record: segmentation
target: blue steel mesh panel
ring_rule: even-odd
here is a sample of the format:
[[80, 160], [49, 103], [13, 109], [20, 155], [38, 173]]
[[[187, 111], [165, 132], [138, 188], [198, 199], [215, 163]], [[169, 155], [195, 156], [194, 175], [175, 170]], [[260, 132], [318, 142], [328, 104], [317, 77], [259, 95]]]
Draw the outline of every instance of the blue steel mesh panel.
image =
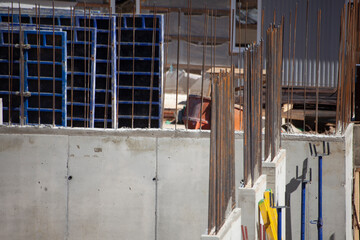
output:
[[[126, 127], [145, 128], [149, 126], [149, 118], [151, 128], [157, 128], [161, 127], [162, 101], [162, 51], [163, 35], [162, 31], [163, 19], [162, 15], [155, 15], [156, 21], [154, 21], [154, 15], [138, 15], [124, 14], [121, 19], [117, 19], [117, 44], [118, 48], [117, 55], [117, 87], [118, 127]], [[153, 24], [156, 24], [155, 33], [153, 30]], [[133, 21], [135, 21], [135, 27], [133, 27]], [[150, 102], [152, 106], [149, 108]], [[132, 38], [135, 34], [135, 39]], [[151, 78], [153, 83], [151, 84]]]
[[[66, 126], [66, 109], [65, 105], [66, 95], [66, 66], [65, 62], [66, 56], [66, 33], [58, 30], [54, 31], [55, 32], [44, 30], [39, 31], [26, 29], [22, 31], [24, 36], [24, 44], [28, 44], [28, 48], [24, 49], [24, 65], [20, 67], [20, 52], [18, 47], [20, 32], [18, 27], [15, 26], [11, 27], [2, 27], [0, 30], [0, 49], [1, 47], [0, 62], [7, 68], [3, 68], [0, 74], [1, 88], [0, 97], [4, 98], [4, 122], [19, 123], [20, 113], [24, 110], [25, 124], [38, 124], [40, 115], [40, 124], [53, 124], [53, 112], [55, 112], [55, 124], [59, 126]], [[20, 110], [20, 93], [21, 89], [20, 78], [20, 68], [24, 67], [24, 108]], [[37, 46], [37, 33], [40, 37], [40, 42]], [[55, 48], [53, 45], [52, 36], [55, 35]], [[55, 50], [55, 62], [53, 62], [53, 50]], [[55, 79], [53, 73], [53, 66], [55, 69]], [[40, 83], [40, 95], [38, 87]], [[40, 74], [37, 73], [40, 68]], [[39, 46], [40, 52], [37, 51]]]

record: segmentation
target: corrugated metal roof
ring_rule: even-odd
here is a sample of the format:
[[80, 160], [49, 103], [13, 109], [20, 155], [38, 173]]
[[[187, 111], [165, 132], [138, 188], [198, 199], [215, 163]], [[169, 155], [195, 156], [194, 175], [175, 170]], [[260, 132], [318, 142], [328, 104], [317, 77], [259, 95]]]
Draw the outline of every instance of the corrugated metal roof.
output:
[[[345, 0], [309, 0], [309, 7], [308, 57], [308, 75], [304, 77], [305, 61], [306, 14], [306, 10], [307, 0], [302, 0], [298, 1], [294, 0], [262, 0], [262, 7], [264, 10], [264, 36], [267, 28], [273, 21], [274, 9], [276, 12], [276, 23], [280, 24], [281, 16], [285, 16], [284, 35], [284, 47], [283, 84], [286, 85], [291, 82], [292, 77], [289, 78], [288, 70], [292, 74], [292, 59], [293, 49], [295, 12], [296, 4], [298, 2], [297, 18], [296, 41], [294, 68], [295, 75], [294, 80], [294, 86], [304, 86], [304, 82], [308, 86], [316, 86], [316, 60], [317, 20], [317, 12], [320, 8], [322, 12], [321, 17], [320, 58], [320, 73], [319, 86], [326, 87], [337, 87], [339, 41], [340, 35], [340, 19], [341, 13]], [[289, 19], [290, 11], [292, 12], [291, 27], [291, 55], [289, 63]]]

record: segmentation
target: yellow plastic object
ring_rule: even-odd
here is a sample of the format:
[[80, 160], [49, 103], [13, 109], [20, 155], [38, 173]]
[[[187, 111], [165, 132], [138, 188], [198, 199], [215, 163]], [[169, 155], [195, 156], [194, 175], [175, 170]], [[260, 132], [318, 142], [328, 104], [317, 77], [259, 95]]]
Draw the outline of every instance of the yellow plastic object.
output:
[[277, 214], [276, 209], [271, 207], [270, 202], [271, 197], [273, 196], [272, 193], [271, 189], [269, 189], [264, 192], [264, 199], [260, 200], [258, 204], [259, 205], [259, 209], [261, 213], [266, 231], [268, 239], [273, 240], [278, 240], [277, 231]]

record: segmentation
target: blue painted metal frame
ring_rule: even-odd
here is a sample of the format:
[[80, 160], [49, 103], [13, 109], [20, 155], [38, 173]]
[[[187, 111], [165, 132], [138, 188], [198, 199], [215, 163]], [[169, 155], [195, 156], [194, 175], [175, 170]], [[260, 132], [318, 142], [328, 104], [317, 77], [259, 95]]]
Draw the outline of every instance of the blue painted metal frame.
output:
[[[116, 109], [114, 99], [116, 99], [115, 83], [116, 83], [116, 46], [116, 16], [111, 15], [92, 14], [91, 18], [93, 26], [90, 26], [97, 29], [97, 33], [103, 33], [110, 34], [110, 45], [96, 43], [96, 52], [100, 48], [104, 48], [109, 49], [110, 59], [100, 59], [97, 54], [96, 61], [96, 68], [101, 68], [101, 63], [107, 63], [110, 61], [111, 65], [109, 75], [103, 74], [96, 74], [95, 93], [102, 93], [106, 92], [106, 89], [97, 88], [97, 84], [100, 79], [110, 80], [110, 85], [108, 91], [109, 94], [111, 94], [111, 99], [114, 100], [107, 104], [108, 112], [112, 111], [111, 118], [106, 118], [106, 127], [109, 127], [108, 124], [111, 123], [111, 127], [114, 128], [116, 123], [116, 120], [113, 109]], [[105, 108], [105, 104], [98, 102], [95, 97], [94, 106], [94, 127], [97, 127], [95, 123], [101, 123], [105, 124], [104, 118], [96, 118], [96, 113], [97, 109]], [[102, 28], [99, 28], [99, 21], [110, 21], [110, 27], [106, 29]], [[80, 20], [82, 20], [86, 17], [78, 15], [76, 18], [76, 25], [81, 26]]]
[[[96, 28], [91, 28], [87, 27], [86, 30], [90, 29], [92, 38], [91, 45], [91, 68], [90, 105], [90, 127], [94, 127], [94, 112], [95, 92], [94, 93], [95, 86], [96, 63], [95, 65], [96, 58], [96, 40], [97, 32]], [[85, 27], [79, 27], [79, 20], [82, 16], [75, 16], [75, 26], [65, 25], [62, 24], [62, 20], [65, 20], [71, 23], [71, 18], [70, 11], [62, 10], [55, 10], [55, 20], [56, 28], [61, 29], [68, 31], [74, 30], [76, 32], [80, 31], [84, 31]], [[26, 24], [22, 24], [22, 26], [29, 26], [36, 27], [34, 17], [35, 19], [35, 14], [31, 10], [26, 13], [22, 13], [22, 17], [28, 17], [30, 23]], [[53, 19], [52, 10], [41, 9], [40, 19]], [[13, 14], [14, 18], [14, 24], [19, 22], [19, 14]], [[7, 13], [0, 13], [0, 22], [2, 22], [2, 17], [8, 17]], [[73, 118], [73, 121], [85, 121], [85, 118]], [[66, 72], [70, 79], [71, 74], [71, 70], [69, 67]], [[45, 25], [46, 26], [53, 26], [51, 25], [41, 24], [41, 28], [46, 29]], [[85, 73], [76, 72], [74, 75], [84, 75]], [[72, 104], [70, 103], [65, 96], [65, 100], [68, 106]], [[88, 104], [82, 103], [75, 103], [74, 105], [86, 105]], [[75, 39], [74, 43], [78, 44], [82, 42]], [[71, 47], [71, 40], [65, 42]], [[70, 54], [66, 59], [71, 59]], [[66, 118], [71, 120], [71, 115]], [[86, 44], [83, 41], [82, 44]], [[81, 14], [81, 11], [78, 12]], [[75, 58], [79, 59], [78, 57]], [[76, 34], [73, 35], [76, 36]]]
[[[94, 102], [95, 94], [94, 94], [96, 63], [95, 65], [96, 57], [96, 40], [97, 32], [95, 28], [86, 28], [87, 33], [89, 30], [91, 36], [90, 47], [90, 57], [85, 57], [74, 56], [74, 60], [89, 60], [91, 65], [90, 74], [90, 89], [80, 88], [77, 87], [72, 89], [75, 90], [86, 91], [90, 91], [90, 115], [89, 124], [91, 128], [94, 126]], [[75, 27], [61, 26], [62, 29], [70, 31], [74, 31], [73, 36], [73, 41], [67, 39], [67, 45], [71, 47], [72, 44], [80, 44], [84, 45], [87, 44], [83, 41], [78, 40], [77, 32], [81, 31], [85, 31], [85, 27]], [[67, 74], [70, 82], [71, 75], [77, 75], [84, 76], [90, 73], [78, 72], [72, 72], [69, 66]], [[73, 117], [73, 121], [86, 121], [86, 119], [78, 117], [76, 118]], [[73, 103], [73, 105], [82, 106], [86, 106], [89, 104], [83, 103]], [[71, 62], [72, 56], [68, 55], [67, 58]], [[67, 119], [68, 121], [71, 120], [71, 116], [68, 114]], [[71, 103], [68, 99], [67, 106], [71, 106]], [[71, 87], [67, 87], [67, 91], [71, 91]]]
[[[62, 78], [55, 78], [55, 81], [62, 81], [62, 87], [61, 94], [55, 93], [55, 97], [62, 97], [62, 105], [61, 109], [55, 109], [55, 112], [62, 112], [61, 126], [66, 126], [66, 59], [66, 54], [67, 56], [66, 47], [66, 32], [59, 31], [58, 28], [54, 33], [51, 31], [41, 30], [39, 35], [42, 35], [42, 43], [40, 46], [41, 49], [53, 49], [53, 46], [46, 44], [46, 35], [53, 35], [61, 37], [61, 46], [55, 46], [55, 49], [60, 49], [62, 53], [62, 57], [61, 62], [55, 62], [55, 65], [61, 65], [62, 71]], [[24, 69], [24, 92], [28, 92], [33, 96], [38, 96], [38, 92], [29, 92], [28, 86], [28, 80], [34, 79], [38, 79], [38, 77], [30, 76], [28, 70], [28, 64], [37, 64], [37, 61], [29, 60], [28, 51], [24, 49]], [[29, 107], [28, 98], [24, 98], [24, 110], [25, 124], [34, 124], [29, 122], [28, 113], [30, 111], [38, 111], [39, 108], [33, 108]], [[35, 30], [28, 30], [32, 28], [29, 26], [24, 26], [24, 30], [22, 30], [24, 37], [24, 44], [29, 44], [28, 39], [29, 34], [35, 34], [39, 33]], [[2, 25], [0, 31], [0, 46], [5, 47], [9, 47], [10, 44], [5, 44], [3, 35], [5, 33], [9, 33], [8, 27]], [[12, 32], [15, 34], [20, 34], [19, 27], [14, 24], [12, 27]], [[41, 112], [51, 112], [53, 109], [44, 108], [40, 108], [40, 113]], [[46, 93], [42, 92], [39, 96], [53, 96], [53, 93]], [[53, 80], [53, 77], [41, 77], [40, 75], [40, 80]], [[41, 64], [48, 65], [53, 64], [52, 62], [42, 61], [41, 60]], [[21, 111], [20, 107], [14, 107], [13, 111], [14, 110]], [[37, 45], [31, 45], [30, 43], [30, 48], [37, 48]], [[13, 76], [13, 78], [20, 80], [20, 76]], [[2, 92], [2, 94], [11, 94], [8, 92]], [[9, 62], [6, 60], [1, 60], [1, 62]], [[8, 110], [8, 107], [4, 107], [4, 110]], [[15, 63], [19, 63], [19, 60], [13, 62]], [[16, 94], [16, 92], [12, 92], [12, 94]], [[16, 44], [13, 44], [14, 49]], [[51, 124], [49, 123], [43, 123], [46, 124]]]
[[[60, 78], [55, 77], [55, 81], [61, 81], [62, 90], [61, 94], [55, 93], [55, 97], [61, 97], [62, 99], [61, 109], [55, 109], [55, 112], [61, 112], [62, 115], [61, 126], [66, 126], [66, 111], [67, 113], [66, 104], [66, 84], [67, 80], [66, 71], [66, 58], [67, 54], [66, 43], [66, 32], [58, 31], [48, 31], [40, 30], [40, 34], [43, 38], [43, 42], [40, 46], [40, 49], [53, 49], [52, 45], [47, 44], [46, 39], [47, 35], [53, 36], [53, 34], [56, 36], [61, 36], [61, 46], [55, 46], [55, 49], [60, 49], [62, 54], [61, 62], [55, 62], [55, 65], [60, 65], [62, 70], [62, 77]], [[37, 64], [37, 61], [32, 61], [28, 59], [28, 51], [24, 51], [24, 68], [25, 72], [24, 77], [25, 88], [24, 91], [27, 92], [28, 90], [28, 79], [37, 79], [37, 77], [33, 77], [29, 76], [28, 71], [28, 64]], [[26, 124], [30, 124], [28, 117], [28, 111], [38, 111], [38, 108], [30, 108], [28, 105], [28, 98], [25, 98], [25, 106], [24, 113], [26, 117]], [[26, 31], [25, 29], [24, 34], [24, 44], [29, 44], [27, 35], [32, 34], [37, 34], [37, 30]], [[53, 109], [43, 108], [40, 107], [40, 112], [51, 112]], [[39, 96], [52, 96], [52, 93], [47, 93], [41, 92]], [[52, 62], [40, 61], [40, 64], [47, 65], [52, 65]], [[49, 78], [40, 76], [40, 80], [53, 80], [52, 76]], [[36, 92], [31, 92], [31, 95], [37, 96], [39, 94]], [[35, 45], [30, 45], [30, 47], [38, 47]]]
[[[159, 40], [155, 42], [155, 47], [158, 47], [158, 54], [154, 54], [159, 56], [153, 58], [151, 55], [147, 57], [141, 57], [117, 56], [117, 61], [126, 60], [133, 60], [148, 61], [150, 66], [152, 61], [154, 58], [154, 68], [157, 62], [159, 67], [153, 71], [153, 76], [158, 76], [158, 82], [156, 85], [159, 87], [152, 87], [153, 93], [157, 91], [159, 101], [152, 101], [152, 110], [154, 107], [158, 107], [158, 114], [155, 116], [151, 114], [151, 120], [157, 120], [158, 122], [156, 128], [160, 128], [162, 125], [162, 121], [163, 83], [163, 44], [164, 34], [162, 30], [164, 27], [164, 21], [163, 15], [155, 15], [156, 19], [156, 36], [155, 38]], [[138, 14], [134, 16], [137, 19], [141, 18], [141, 27], [135, 25], [135, 34], [139, 31], [146, 31], [153, 32], [153, 27], [152, 27], [154, 15], [152, 14]], [[121, 76], [128, 75], [132, 75], [134, 73], [132, 71], [122, 71], [118, 69], [115, 76], [119, 76], [117, 89], [132, 89], [133, 86], [123, 85], [121, 80]], [[133, 26], [128, 26], [127, 19], [132, 22], [133, 18], [133, 14], [122, 14], [121, 17], [121, 31], [126, 30], [133, 30]], [[120, 42], [120, 46], [131, 46], [134, 44], [136, 50], [136, 46], [152, 46], [152, 42], [121, 42], [121, 39], [118, 39]], [[136, 86], [137, 84], [135, 82], [134, 90], [150, 90], [150, 87], [146, 86]], [[122, 105], [132, 104], [132, 101], [117, 100], [120, 109]], [[151, 101], [138, 101], [134, 98], [134, 105], [141, 104], [145, 104], [149, 105]], [[134, 121], [137, 119], [142, 119], [149, 120], [149, 116], [135, 115], [134, 113]], [[151, 71], [147, 72], [134, 72], [135, 76], [144, 75], [151, 76]], [[118, 119], [131, 119], [131, 115], [123, 115], [119, 114]], [[151, 26], [146, 26], [146, 19], [151, 19]], [[117, 41], [115, 45], [119, 44]]]

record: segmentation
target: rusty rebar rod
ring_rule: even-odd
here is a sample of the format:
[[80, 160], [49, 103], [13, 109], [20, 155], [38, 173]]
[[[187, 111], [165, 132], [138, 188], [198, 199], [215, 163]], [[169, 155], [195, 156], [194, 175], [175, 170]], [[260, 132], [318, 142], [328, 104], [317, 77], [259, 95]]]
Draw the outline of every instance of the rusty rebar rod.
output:
[[135, 81], [135, 5], [133, 9], [132, 22], [132, 98], [131, 117], [131, 128], [134, 128], [134, 98], [135, 93], [134, 89]]
[[203, 119], [202, 114], [203, 116], [203, 95], [205, 76], [206, 54], [207, 37], [208, 25], [208, 11], [205, 11], [204, 31], [203, 50], [202, 70], [201, 87], [201, 95], [200, 114], [199, 118], [200, 124], [200, 130], [202, 130], [202, 125]]
[[191, 55], [190, 51], [191, 41], [191, 18], [192, 10], [191, 6], [192, 4], [191, 0], [188, 0], [188, 16], [187, 35], [187, 89], [186, 114], [187, 120], [185, 121], [185, 125], [186, 129], [188, 129], [189, 117], [189, 100], [190, 82], [190, 63]]
[[[294, 86], [295, 72], [295, 64], [296, 46], [296, 36], [297, 18], [297, 14], [298, 4], [296, 3], [295, 13], [294, 26], [294, 33], [293, 46], [293, 50], [292, 67], [292, 71], [291, 88], [291, 105], [293, 105], [293, 90]], [[292, 110], [290, 113], [290, 122], [292, 125]]]
[[52, 123], [54, 127], [56, 124], [55, 105], [56, 105], [55, 98], [56, 100], [55, 96], [56, 78], [55, 55], [55, 47], [56, 43], [55, 38], [55, 5], [54, 0], [52, 2], [52, 21], [53, 25], [52, 30], [53, 34], [52, 35], [52, 62], [53, 60], [52, 69], [52, 78], [53, 76], [52, 82], [53, 86], [52, 87]]
[[156, 17], [156, 10], [154, 6], [153, 19], [153, 25], [152, 44], [152, 52], [151, 67], [150, 86], [150, 96], [149, 103], [148, 128], [151, 128], [151, 122], [152, 110], [153, 92], [154, 73], [154, 66], [155, 50], [155, 46], [157, 29], [156, 24], [157, 24]]
[[306, 24], [305, 43], [305, 66], [303, 78], [304, 86], [304, 102], [303, 113], [304, 117], [303, 126], [303, 130], [305, 133], [306, 129], [306, 111], [307, 97], [307, 93], [308, 75], [308, 41], [309, 23], [309, 0], [307, 0], [306, 11]]
[[180, 17], [181, 13], [179, 8], [178, 14], [178, 18], [177, 35], [177, 57], [176, 74], [176, 93], [175, 110], [175, 130], [177, 129], [178, 115], [178, 96], [179, 78], [179, 66], [180, 48], [180, 31], [181, 27], [180, 22]]
[[320, 71], [320, 67], [319, 63], [320, 59], [320, 48], [321, 24], [321, 9], [318, 10], [317, 23], [317, 45], [316, 64], [316, 107], [315, 132], [318, 133], [318, 117], [319, 99], [319, 85]]
[[[112, 15], [109, 15], [108, 30], [108, 35], [107, 50], [106, 69], [105, 94], [105, 102], [104, 121], [104, 128], [107, 128], [108, 122], [107, 124], [108, 118], [108, 100], [109, 82], [110, 69], [111, 65], [112, 53], [110, 53], [111, 36], [112, 28]], [[109, 7], [109, 12], [111, 12], [111, 7]], [[134, 104], [132, 101], [132, 105]], [[133, 107], [132, 110], [133, 112]]]

